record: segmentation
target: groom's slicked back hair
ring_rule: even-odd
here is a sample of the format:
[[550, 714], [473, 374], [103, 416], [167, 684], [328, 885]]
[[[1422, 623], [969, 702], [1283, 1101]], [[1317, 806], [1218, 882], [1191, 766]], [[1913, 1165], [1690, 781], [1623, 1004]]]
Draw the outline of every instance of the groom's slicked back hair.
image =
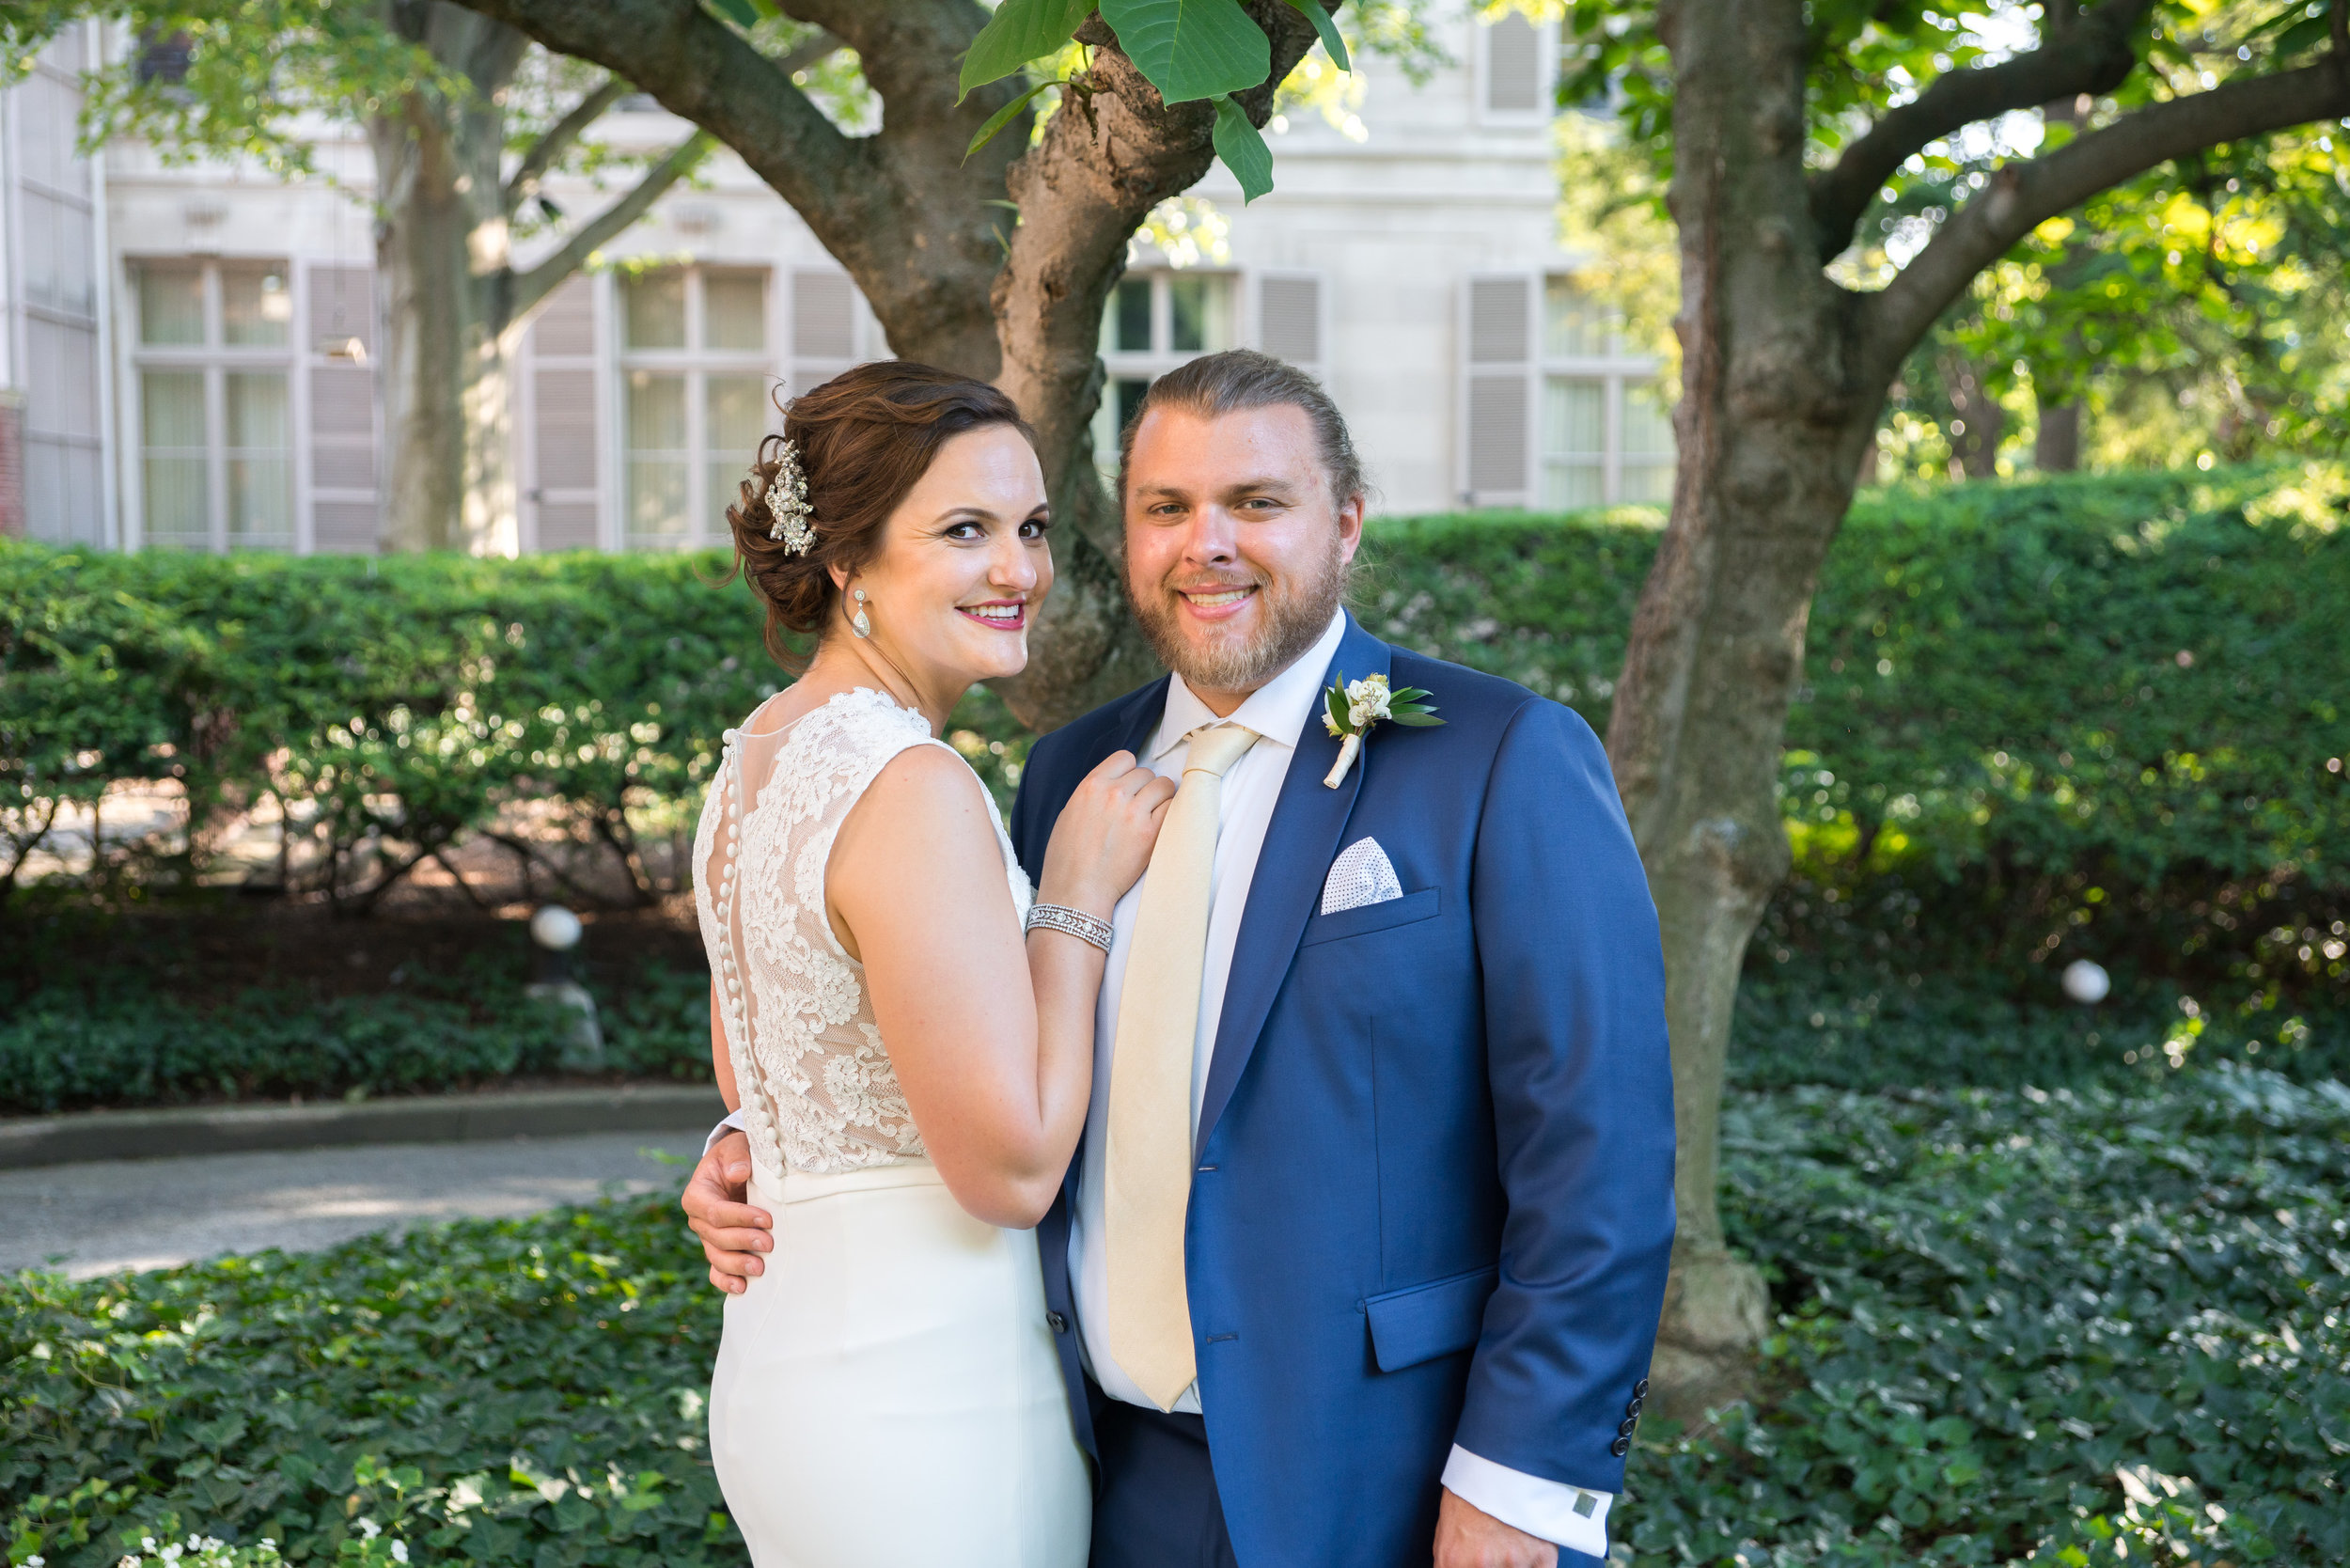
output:
[[1281, 360], [1255, 350], [1238, 349], [1202, 355], [1152, 382], [1120, 436], [1120, 494], [1122, 502], [1129, 478], [1135, 435], [1144, 417], [1154, 410], [1174, 410], [1211, 419], [1237, 412], [1283, 405], [1300, 408], [1312, 426], [1336, 505], [1369, 494], [1369, 486], [1345, 421], [1328, 394], [1311, 375]]

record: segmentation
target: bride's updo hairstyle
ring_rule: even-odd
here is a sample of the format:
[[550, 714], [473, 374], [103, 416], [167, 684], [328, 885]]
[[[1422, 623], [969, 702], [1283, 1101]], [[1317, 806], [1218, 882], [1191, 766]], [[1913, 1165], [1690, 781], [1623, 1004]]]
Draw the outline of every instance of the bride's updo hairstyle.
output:
[[[767, 604], [766, 647], [783, 667], [797, 673], [808, 659], [794, 641], [819, 639], [832, 621], [840, 592], [832, 578], [833, 568], [853, 574], [881, 553], [886, 521], [953, 436], [993, 424], [1014, 428], [1034, 446], [1037, 438], [1010, 398], [986, 383], [922, 364], [891, 359], [859, 366], [783, 404], [784, 431], [762, 440], [738, 502], [727, 509], [737, 569]], [[776, 532], [770, 498], [783, 466], [781, 445], [786, 438], [796, 444], [814, 538], [805, 553], [791, 554]]]

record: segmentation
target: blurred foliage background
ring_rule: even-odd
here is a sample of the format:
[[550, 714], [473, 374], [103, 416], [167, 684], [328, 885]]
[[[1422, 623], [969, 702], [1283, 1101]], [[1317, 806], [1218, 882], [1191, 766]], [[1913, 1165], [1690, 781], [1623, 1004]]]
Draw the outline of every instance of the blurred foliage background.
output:
[[[2350, 637], [2349, 469], [2302, 463], [1873, 493], [1857, 509], [1821, 584], [1779, 792], [1797, 862], [1750, 954], [1731, 1073], [1742, 1082], [2090, 1083], [2221, 1056], [2310, 1078], [2350, 1061]], [[521, 939], [413, 970], [393, 998], [304, 997], [294, 982], [226, 1005], [172, 998], [155, 957], [177, 939], [152, 917], [229, 898], [225, 870], [259, 893], [365, 911], [433, 854], [509, 829], [518, 812], [542, 812], [607, 862], [615, 906], [677, 898], [672, 868], [722, 733], [784, 679], [759, 651], [759, 615], [740, 587], [714, 588], [715, 560], [659, 556], [386, 560], [87, 556], [0, 547], [0, 752], [21, 866], [41, 799], [86, 802], [128, 784], [184, 792], [194, 830], [125, 838], [13, 896], [14, 960], [0, 966], [0, 1078], [8, 1108], [307, 1091], [419, 1090], [552, 1070], [560, 1027], [481, 977], [524, 966]], [[1356, 611], [1383, 636], [1520, 681], [1605, 726], [1628, 620], [1658, 535], [1650, 510], [1551, 517], [1482, 514], [1377, 522], [1355, 588]], [[615, 937], [590, 975], [617, 1026], [616, 1066], [656, 1077], [702, 1070], [697, 950]], [[948, 736], [1009, 799], [1027, 737], [983, 691], [957, 714]], [[266, 807], [283, 848], [275, 865], [219, 860], [219, 827]], [[2095, 1010], [2062, 1003], [2056, 972], [2085, 956], [2113, 973], [2114, 997]], [[137, 925], [146, 961], [131, 970], [88, 960], [102, 922]], [[154, 1048], [156, 1007], [179, 1010], [170, 1050]]]

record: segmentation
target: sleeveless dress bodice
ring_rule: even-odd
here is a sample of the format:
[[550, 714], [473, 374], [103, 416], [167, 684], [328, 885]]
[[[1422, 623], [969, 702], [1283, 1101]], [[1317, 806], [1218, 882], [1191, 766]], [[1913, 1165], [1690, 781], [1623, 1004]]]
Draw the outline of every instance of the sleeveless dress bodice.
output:
[[[925, 719], [879, 692], [859, 688], [840, 694], [792, 721], [762, 729], [757, 713], [730, 731], [697, 827], [693, 859], [697, 910], [755, 1163], [766, 1172], [835, 1173], [927, 1155], [871, 1010], [861, 964], [841, 948], [826, 913], [825, 883], [829, 855], [843, 821], [887, 763], [911, 746], [938, 745]], [[1032, 897], [992, 796], [986, 797], [1016, 912], [1025, 918]]]
[[[876, 691], [853, 689], [786, 724], [731, 730], [695, 838], [697, 905], [719, 999], [718, 1012], [753, 1151], [747, 1199], [771, 1215], [773, 1247], [741, 1294], [728, 1295], [709, 1404], [712, 1464], [755, 1568], [870, 1568], [873, 1563], [953, 1563], [958, 1568], [1086, 1568], [1091, 1497], [1045, 1307], [1035, 1232], [996, 1228], [963, 1210], [928, 1155], [870, 1004], [863, 965], [842, 949], [826, 914], [827, 862], [842, 822], [891, 759], [915, 746], [938, 744], [923, 720]], [[1013, 906], [1025, 917], [1031, 892], [989, 801]]]

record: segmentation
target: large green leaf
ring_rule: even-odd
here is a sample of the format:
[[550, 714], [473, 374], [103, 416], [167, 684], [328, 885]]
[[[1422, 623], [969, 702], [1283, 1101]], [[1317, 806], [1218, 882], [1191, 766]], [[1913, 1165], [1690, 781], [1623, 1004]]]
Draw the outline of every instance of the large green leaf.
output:
[[1314, 25], [1319, 37], [1334, 64], [1342, 71], [1351, 71], [1351, 64], [1344, 40], [1337, 27], [1332, 14], [1317, 0], [1288, 0], [1289, 4], [1305, 15]]
[[[1262, 85], [1271, 72], [1270, 39], [1234, 0], [1104, 0], [1100, 12], [1116, 34], [1120, 47], [1168, 104], [1197, 101]], [[1219, 114], [1216, 134], [1219, 154], [1223, 154], [1223, 117]]]
[[964, 55], [960, 73], [958, 102], [977, 87], [1012, 73], [1029, 61], [1058, 51], [1095, 8], [1095, 0], [1003, 0]]
[[1272, 190], [1272, 154], [1261, 134], [1230, 96], [1215, 99], [1216, 115], [1213, 135], [1215, 151], [1242, 186], [1245, 204]]

